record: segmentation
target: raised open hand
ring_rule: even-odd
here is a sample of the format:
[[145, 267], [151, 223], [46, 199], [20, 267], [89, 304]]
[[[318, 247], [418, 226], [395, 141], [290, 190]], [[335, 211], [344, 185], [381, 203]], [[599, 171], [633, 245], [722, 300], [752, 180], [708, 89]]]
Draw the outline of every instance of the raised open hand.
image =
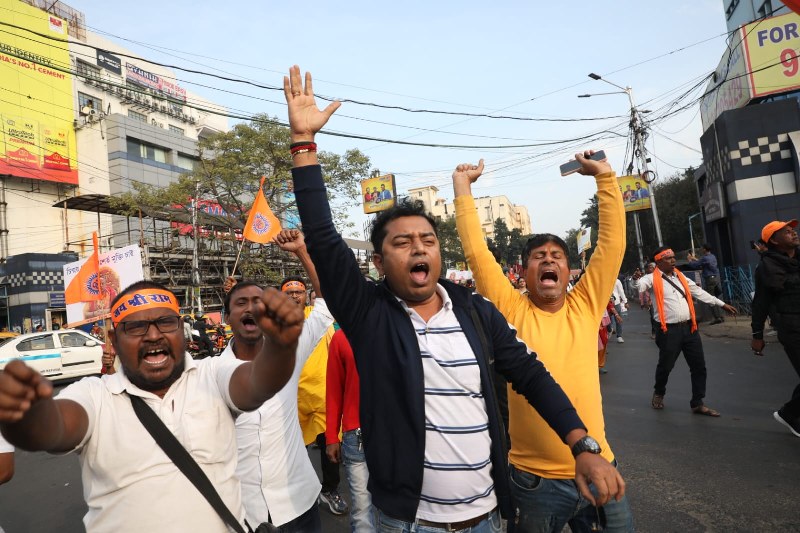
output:
[[333, 102], [320, 112], [316, 104], [313, 91], [311, 72], [305, 72], [305, 85], [301, 79], [299, 66], [295, 65], [290, 68], [289, 75], [284, 77], [284, 93], [287, 101], [292, 142], [305, 141], [312, 141], [316, 133], [324, 126], [335, 111], [341, 106], [341, 102]]

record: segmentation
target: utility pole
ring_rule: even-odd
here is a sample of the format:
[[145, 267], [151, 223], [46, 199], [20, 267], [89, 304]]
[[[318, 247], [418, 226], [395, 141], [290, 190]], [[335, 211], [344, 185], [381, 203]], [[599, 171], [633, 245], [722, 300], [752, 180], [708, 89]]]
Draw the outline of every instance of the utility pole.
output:
[[197, 209], [198, 211], [199, 181], [195, 181], [195, 193], [192, 202], [192, 222], [194, 242], [193, 243], [192, 270], [192, 310], [193, 314], [196, 308], [199, 313], [203, 312], [200, 284], [201, 284], [199, 269], [199, 239], [198, 216]]
[[[591, 72], [588, 76], [594, 80], [603, 81], [621, 90], [610, 93], [599, 93], [599, 95], [624, 93], [628, 96], [630, 106], [631, 120], [630, 125], [633, 149], [632, 160], [638, 158], [640, 175], [649, 185], [655, 178], [648, 180], [647, 176], [653, 174], [648, 168], [649, 160], [645, 146], [646, 128], [641, 118], [641, 114], [635, 103], [631, 86], [623, 87], [603, 78], [597, 74]], [[662, 246], [663, 242], [659, 220], [654, 188], [650, 187], [650, 201], [654, 219], [654, 224], [658, 245]], [[639, 250], [640, 263], [643, 265], [642, 243], [638, 216], [638, 212], [634, 212], [634, 219], [636, 227], [637, 243]], [[591, 94], [577, 95], [581, 98], [595, 96]]]

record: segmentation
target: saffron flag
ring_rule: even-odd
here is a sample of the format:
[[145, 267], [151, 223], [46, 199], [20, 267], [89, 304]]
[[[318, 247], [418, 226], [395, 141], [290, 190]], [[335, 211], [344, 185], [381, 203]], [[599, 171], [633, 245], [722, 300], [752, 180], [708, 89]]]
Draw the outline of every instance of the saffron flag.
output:
[[251, 208], [243, 233], [244, 238], [253, 242], [264, 244], [269, 243], [281, 230], [280, 222], [271, 210], [263, 193], [263, 184], [266, 178], [262, 177], [257, 195]]
[[99, 258], [97, 233], [93, 231], [93, 253], [81, 267], [77, 274], [70, 282], [65, 291], [65, 301], [67, 305], [74, 303], [93, 301], [101, 299], [102, 295], [99, 272]]

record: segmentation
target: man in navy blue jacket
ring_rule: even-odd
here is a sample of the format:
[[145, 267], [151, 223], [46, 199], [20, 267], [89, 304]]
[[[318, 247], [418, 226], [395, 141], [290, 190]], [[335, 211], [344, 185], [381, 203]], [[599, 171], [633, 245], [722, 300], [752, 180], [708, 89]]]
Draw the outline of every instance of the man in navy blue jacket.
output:
[[[303, 85], [297, 65], [284, 80], [292, 142], [294, 190], [309, 252], [314, 262], [330, 309], [351, 342], [361, 382], [361, 420], [366, 458], [370, 474], [369, 487], [378, 515], [378, 530], [407, 531], [413, 523], [435, 530], [499, 531], [499, 516], [514, 517], [509, 494], [503, 429], [492, 384], [493, 367], [507, 378], [516, 392], [525, 396], [576, 455], [576, 482], [583, 496], [599, 506], [624, 494], [625, 484], [615, 468], [602, 457], [596, 441], [589, 437], [572, 404], [538, 359], [520, 340], [493, 303], [441, 278], [441, 257], [435, 222], [420, 205], [404, 203], [380, 214], [372, 229], [373, 262], [384, 279], [380, 284], [364, 280], [353, 254], [333, 225], [314, 137], [341, 104], [333, 103], [321, 112], [316, 106], [309, 72]], [[597, 499], [590, 492], [588, 482], [595, 484]]]

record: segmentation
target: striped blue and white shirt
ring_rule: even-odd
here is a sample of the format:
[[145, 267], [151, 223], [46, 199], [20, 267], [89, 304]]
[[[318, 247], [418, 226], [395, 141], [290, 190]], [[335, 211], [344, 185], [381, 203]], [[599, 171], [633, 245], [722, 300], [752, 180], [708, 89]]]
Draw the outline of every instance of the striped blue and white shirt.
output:
[[426, 438], [423, 481], [417, 518], [437, 522], [453, 522], [466, 520], [490, 511], [497, 506], [491, 470], [489, 419], [481, 385], [478, 363], [454, 312], [451, 298], [440, 284], [436, 290], [443, 300], [443, 307], [426, 323], [416, 311], [401, 303], [408, 312], [417, 335], [424, 373]]

